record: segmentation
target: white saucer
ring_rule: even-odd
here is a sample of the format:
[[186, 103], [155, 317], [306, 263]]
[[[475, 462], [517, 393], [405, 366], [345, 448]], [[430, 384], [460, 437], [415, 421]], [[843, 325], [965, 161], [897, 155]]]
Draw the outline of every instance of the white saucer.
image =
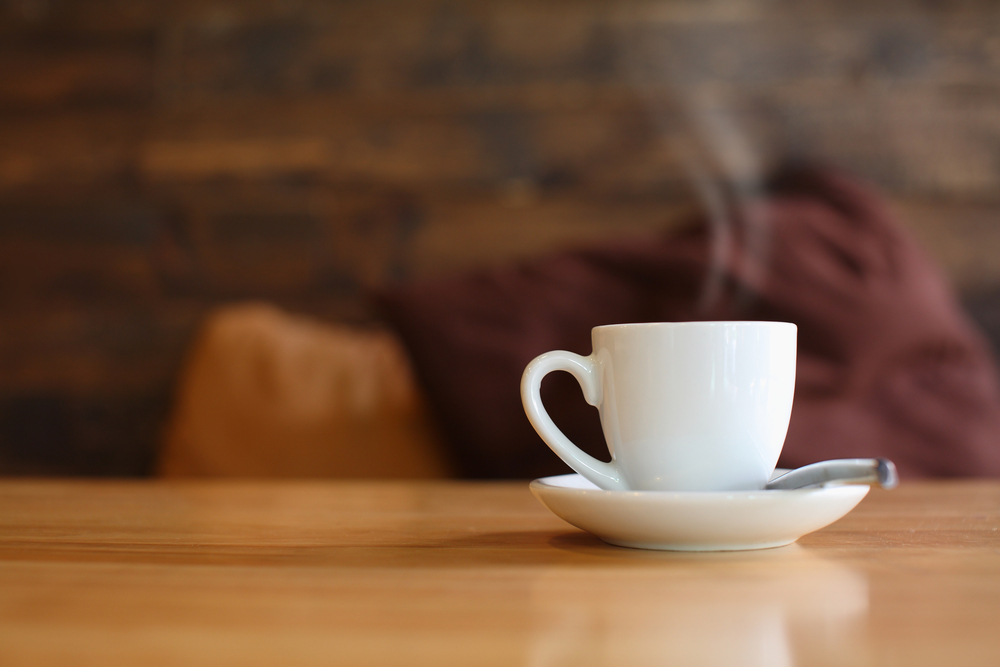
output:
[[638, 492], [601, 490], [577, 473], [536, 479], [529, 484], [531, 492], [557, 516], [611, 544], [636, 548], [687, 551], [715, 551], [761, 549], [786, 545], [841, 518], [856, 506], [870, 490], [866, 485], [829, 485], [810, 489], [725, 492]]

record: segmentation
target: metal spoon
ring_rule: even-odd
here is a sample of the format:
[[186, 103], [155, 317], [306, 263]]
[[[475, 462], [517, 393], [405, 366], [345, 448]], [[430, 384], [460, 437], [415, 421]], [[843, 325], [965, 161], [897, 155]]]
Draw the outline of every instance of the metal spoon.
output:
[[891, 489], [897, 486], [899, 481], [895, 465], [889, 460], [882, 457], [872, 459], [846, 459], [823, 461], [798, 468], [773, 479], [766, 485], [765, 489], [790, 490], [822, 485], [829, 482], [869, 484], [878, 483], [882, 488]]

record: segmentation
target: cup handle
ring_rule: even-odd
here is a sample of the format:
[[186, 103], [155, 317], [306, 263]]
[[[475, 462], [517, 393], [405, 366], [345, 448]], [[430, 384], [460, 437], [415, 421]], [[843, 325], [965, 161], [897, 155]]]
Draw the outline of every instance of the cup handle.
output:
[[549, 373], [555, 371], [567, 371], [580, 383], [585, 398], [590, 405], [597, 406], [602, 401], [603, 389], [592, 357], [585, 357], [566, 351], [552, 351], [539, 356], [529, 363], [522, 376], [521, 393], [523, 407], [530, 422], [543, 441], [566, 463], [579, 474], [601, 488], [607, 490], [627, 490], [619, 471], [613, 463], [602, 462], [579, 449], [558, 428], [544, 409], [540, 394], [541, 380]]

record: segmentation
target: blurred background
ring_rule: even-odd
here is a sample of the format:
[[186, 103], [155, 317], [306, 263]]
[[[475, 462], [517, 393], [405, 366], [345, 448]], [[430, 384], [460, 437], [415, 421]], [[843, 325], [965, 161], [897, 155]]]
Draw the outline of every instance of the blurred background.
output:
[[751, 185], [789, 158], [827, 162], [879, 186], [946, 273], [972, 315], [996, 341], [1000, 333], [1000, 7], [990, 0], [860, 2], [852, 0], [660, 0], [617, 2], [578, 0], [343, 0], [0, 0], [0, 474], [146, 475], [152, 471], [185, 354], [206, 314], [221, 304], [259, 299], [326, 322], [365, 328], [380, 325], [367, 293], [375, 287], [533, 256], [560, 247], [669, 227], [704, 202], [711, 178]]

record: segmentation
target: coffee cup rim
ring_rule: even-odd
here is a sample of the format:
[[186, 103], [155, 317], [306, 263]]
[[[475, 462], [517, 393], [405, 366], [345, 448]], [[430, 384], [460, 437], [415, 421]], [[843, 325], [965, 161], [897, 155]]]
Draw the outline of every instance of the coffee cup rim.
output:
[[775, 320], [735, 320], [733, 321], [709, 321], [643, 322], [610, 324], [595, 326], [593, 330], [603, 330], [617, 328], [642, 328], [665, 327], [671, 328], [694, 327], [704, 327], [715, 328], [729, 326], [749, 327], [754, 326], [784, 326], [798, 328], [794, 323]]

